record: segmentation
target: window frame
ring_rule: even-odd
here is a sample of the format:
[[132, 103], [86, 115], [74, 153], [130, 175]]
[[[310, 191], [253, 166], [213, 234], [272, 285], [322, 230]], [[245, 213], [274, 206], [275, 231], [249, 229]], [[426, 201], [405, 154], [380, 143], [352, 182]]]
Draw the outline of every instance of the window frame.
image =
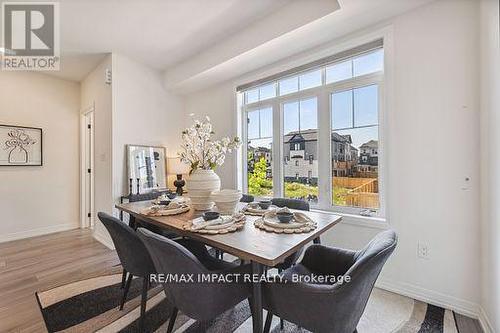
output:
[[[378, 140], [379, 144], [377, 153], [378, 157], [379, 203], [379, 208], [369, 216], [376, 218], [386, 218], [386, 200], [385, 196], [386, 186], [385, 176], [386, 168], [385, 157], [386, 147], [385, 136], [386, 132], [385, 119], [386, 104], [385, 83], [387, 73], [386, 62], [387, 50], [384, 46], [384, 70], [334, 82], [326, 83], [326, 66], [321, 67], [322, 85], [282, 95], [279, 94], [279, 81], [288, 77], [299, 76], [303, 73], [280, 77], [275, 81], [276, 97], [248, 104], [243, 103], [240, 108], [242, 115], [242, 139], [244, 143], [242, 158], [242, 189], [244, 193], [248, 193], [247, 142], [247, 130], [246, 121], [248, 112], [267, 107], [272, 107], [273, 119], [272, 162], [273, 184], [273, 196], [282, 198], [284, 194], [284, 178], [283, 130], [284, 126], [283, 118], [284, 113], [283, 108], [285, 102], [298, 101], [309, 98], [317, 98], [318, 136], [317, 150], [318, 158], [318, 185], [319, 199], [317, 204], [311, 206], [319, 210], [352, 215], [360, 215], [370, 209], [364, 208], [333, 205], [332, 200], [333, 189], [331, 155], [331, 94], [374, 84], [378, 85]], [[246, 103], [246, 96], [242, 98]]]

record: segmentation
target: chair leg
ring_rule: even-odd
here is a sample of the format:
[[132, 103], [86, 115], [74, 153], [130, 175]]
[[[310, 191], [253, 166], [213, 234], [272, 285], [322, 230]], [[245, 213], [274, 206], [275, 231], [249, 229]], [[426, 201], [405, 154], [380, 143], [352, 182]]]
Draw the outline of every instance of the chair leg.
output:
[[128, 274], [128, 277], [125, 286], [124, 290], [123, 295], [120, 306], [120, 310], [123, 310], [124, 305], [126, 301], [127, 296], [130, 286], [133, 276], [132, 274]]
[[143, 277], [143, 285], [141, 297], [141, 304], [140, 323], [140, 328], [141, 332], [145, 332], [145, 319], [146, 307], [147, 299], [148, 285], [148, 281], [147, 277]]
[[122, 274], [121, 288], [122, 290], [125, 286], [125, 285], [127, 277], [127, 272], [124, 268]]
[[169, 321], [168, 330], [167, 328], [167, 333], [170, 333], [174, 330], [173, 329], [175, 322], [178, 311], [178, 309], [174, 307], [171, 314]]
[[266, 319], [264, 327], [263, 333], [269, 333], [272, 321], [273, 315], [269, 310], [266, 317]]

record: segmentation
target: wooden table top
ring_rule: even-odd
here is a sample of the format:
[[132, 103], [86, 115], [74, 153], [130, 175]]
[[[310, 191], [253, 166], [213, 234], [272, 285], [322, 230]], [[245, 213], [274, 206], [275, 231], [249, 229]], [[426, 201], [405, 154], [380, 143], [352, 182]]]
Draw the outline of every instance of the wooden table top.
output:
[[[246, 223], [243, 229], [232, 233], [211, 235], [191, 232], [183, 229], [187, 222], [201, 215], [202, 212], [192, 210], [186, 213], [177, 215], [156, 217], [141, 214], [141, 211], [152, 204], [148, 201], [116, 204], [117, 209], [128, 213], [140, 220], [175, 232], [180, 235], [189, 237], [200, 241], [208, 245], [213, 246], [244, 260], [251, 260], [270, 267], [282, 262], [285, 258], [324, 233], [341, 221], [342, 217], [334, 214], [314, 211], [308, 212], [300, 211], [306, 214], [317, 223], [317, 228], [309, 233], [291, 234], [281, 234], [269, 232], [256, 228], [253, 222], [260, 217], [246, 215]], [[239, 203], [238, 210], [246, 204]]]

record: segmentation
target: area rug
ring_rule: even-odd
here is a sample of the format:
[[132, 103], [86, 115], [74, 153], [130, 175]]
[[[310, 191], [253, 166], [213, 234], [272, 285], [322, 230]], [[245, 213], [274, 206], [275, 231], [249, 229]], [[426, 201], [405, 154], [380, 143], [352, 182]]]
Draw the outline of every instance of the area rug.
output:
[[[118, 310], [122, 293], [121, 284], [121, 274], [109, 274], [74, 282], [36, 293], [37, 298], [48, 332], [114, 332], [139, 332], [140, 294], [142, 283], [141, 279], [133, 279], [128, 298], [123, 310]], [[386, 333], [390, 332], [407, 333], [458, 333], [452, 311], [447, 310], [379, 289], [374, 289], [366, 309], [358, 326], [358, 333]], [[231, 332], [240, 333], [253, 331], [248, 301], [243, 301], [234, 308], [208, 322], [200, 322], [189, 318], [181, 313], [177, 316], [174, 332], [180, 333], [209, 332]], [[165, 294], [160, 286], [152, 286], [148, 293], [146, 320], [147, 326], [143, 333], [165, 332], [168, 325], [168, 317], [171, 311], [171, 306], [165, 297]], [[278, 318], [274, 317], [271, 332], [275, 333], [282, 332], [290, 333], [309, 332], [285, 321], [284, 329], [280, 330]]]

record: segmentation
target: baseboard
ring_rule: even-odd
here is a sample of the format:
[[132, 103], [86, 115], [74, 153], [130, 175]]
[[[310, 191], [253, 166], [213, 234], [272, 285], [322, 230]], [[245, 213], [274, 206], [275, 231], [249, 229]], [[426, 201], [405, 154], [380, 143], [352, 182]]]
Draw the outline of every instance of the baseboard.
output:
[[108, 235], [104, 235], [98, 232], [96, 231], [98, 230], [94, 230], [93, 235], [94, 238], [101, 243], [111, 250], [115, 250], [114, 244], [112, 242]]
[[77, 229], [79, 228], [79, 224], [75, 223], [76, 224], [62, 224], [56, 225], [40, 228], [19, 232], [2, 235], [0, 235], [0, 243], [22, 239], [45, 235], [48, 234], [65, 231]]
[[483, 307], [480, 307], [479, 310], [479, 315], [478, 319], [480, 324], [482, 328], [484, 333], [493, 333], [495, 332], [492, 325], [490, 320], [489, 320], [488, 316], [484, 310]]
[[445, 308], [472, 318], [479, 318], [479, 308], [478, 304], [434, 291], [410, 284], [406, 283], [393, 281], [386, 279], [380, 278], [376, 284], [377, 287], [385, 290], [406, 296], [427, 303]]

